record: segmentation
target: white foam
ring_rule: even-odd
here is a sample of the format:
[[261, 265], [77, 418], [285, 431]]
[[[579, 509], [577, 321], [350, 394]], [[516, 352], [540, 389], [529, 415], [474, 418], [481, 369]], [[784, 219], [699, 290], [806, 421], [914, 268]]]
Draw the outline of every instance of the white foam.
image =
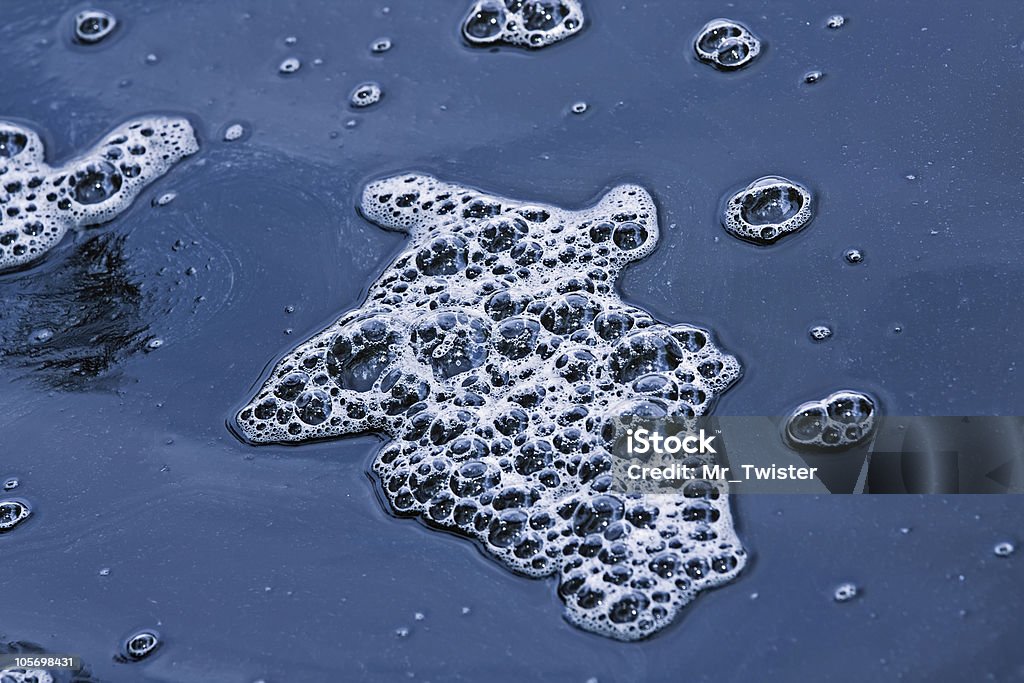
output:
[[369, 431], [385, 432], [393, 439], [377, 456], [372, 467], [394, 511], [478, 540], [489, 554], [513, 570], [535, 577], [558, 575], [567, 620], [586, 629], [619, 639], [639, 639], [667, 625], [699, 591], [729, 580], [741, 570], [746, 555], [733, 529], [727, 498], [718, 487], [692, 488], [688, 495], [630, 496], [613, 492], [610, 455], [601, 429], [640, 401], [671, 416], [707, 414], [717, 397], [740, 376], [739, 362], [716, 346], [710, 332], [687, 325], [667, 326], [620, 300], [613, 286], [623, 266], [651, 252], [660, 234], [653, 198], [639, 185], [619, 185], [590, 207], [576, 211], [495, 196], [426, 175], [408, 174], [371, 182], [362, 193], [360, 212], [379, 226], [408, 233], [411, 242], [369, 289], [365, 303], [288, 353], [237, 418], [239, 429], [250, 442], [299, 442]]
[[50, 166], [45, 161], [44, 147], [37, 133], [21, 125], [0, 120], [0, 271], [22, 267], [41, 257], [61, 240], [68, 230], [107, 222], [124, 211], [144, 187], [167, 172], [176, 162], [198, 150], [198, 144], [192, 127], [186, 119], [174, 117], [146, 117], [132, 120], [112, 130], [93, 148], [59, 166]]

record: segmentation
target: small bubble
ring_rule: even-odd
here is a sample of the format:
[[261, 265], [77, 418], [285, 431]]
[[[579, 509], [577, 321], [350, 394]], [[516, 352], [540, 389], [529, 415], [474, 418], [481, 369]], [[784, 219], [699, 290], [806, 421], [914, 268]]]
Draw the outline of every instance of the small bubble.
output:
[[807, 84], [813, 84], [819, 82], [824, 76], [823, 72], [819, 70], [813, 70], [806, 73], [803, 78], [803, 82]]
[[296, 36], [287, 36], [284, 40], [284, 44], [288, 46], [292, 46], [296, 44], [298, 40]]
[[394, 630], [395, 635], [400, 638], [404, 638], [410, 636], [410, 629], [407, 627], [400, 627]]
[[98, 572], [100, 576], [109, 576], [111, 572], [110, 568], [101, 568]]
[[124, 645], [124, 653], [129, 661], [138, 661], [144, 659], [149, 656], [160, 647], [161, 643], [157, 634], [152, 631], [145, 630], [134, 634], [128, 638]]
[[842, 15], [831, 15], [827, 20], [826, 23], [827, 28], [835, 30], [841, 28], [846, 22], [846, 18]]
[[223, 137], [224, 141], [235, 141], [240, 139], [247, 133], [245, 128], [242, 124], [236, 123], [228, 126], [225, 131]]
[[859, 588], [854, 583], [843, 583], [836, 587], [833, 596], [835, 601], [841, 603], [850, 601], [859, 595]]
[[151, 338], [145, 345], [145, 351], [154, 351], [160, 348], [164, 345], [164, 341], [159, 338]]
[[190, 266], [185, 270], [185, 274], [188, 276], [193, 276], [197, 274], [197, 269], [194, 267]]
[[91, 44], [98, 43], [109, 35], [117, 27], [117, 21], [113, 14], [102, 10], [86, 10], [77, 14], [75, 18], [75, 38], [77, 42], [84, 44]]
[[4, 533], [13, 529], [27, 519], [31, 514], [31, 510], [29, 506], [25, 501], [13, 499], [0, 500], [0, 533]]
[[580, 101], [573, 104], [571, 108], [572, 113], [577, 114], [581, 114], [585, 113], [589, 109], [588, 104], [584, 101]]
[[18, 487], [20, 482], [17, 478], [12, 477], [4, 481], [3, 488], [6, 492], [14, 489]]
[[293, 58], [288, 58], [281, 62], [279, 66], [279, 72], [283, 74], [289, 74], [294, 73], [300, 69], [301, 63], [299, 59], [292, 57]]
[[912, 181], [916, 180], [917, 176], [914, 174], [906, 174], [905, 177], [907, 180]]
[[291, 305], [287, 305], [284, 309], [285, 314], [290, 314], [294, 312], [295, 311], [295, 307]]
[[1015, 546], [1010, 542], [1000, 542], [994, 546], [993, 553], [998, 557], [1004, 558], [1012, 555], [1015, 551]]
[[173, 201], [177, 196], [176, 192], [167, 192], [154, 199], [152, 203], [153, 207], [165, 206]]
[[464, 615], [467, 615], [471, 613], [471, 608], [467, 606], [463, 606], [461, 609], [461, 613]]
[[145, 60], [146, 64], [154, 65], [159, 62], [159, 57], [154, 53], [150, 53], [146, 55]]
[[381, 88], [377, 83], [371, 82], [366, 82], [357, 86], [352, 92], [350, 96], [350, 106], [357, 108], [362, 108], [370, 106], [380, 101], [383, 94]]
[[414, 615], [414, 619], [418, 621], [423, 621], [425, 618], [425, 614], [420, 612], [416, 612]]
[[392, 47], [392, 41], [387, 38], [379, 38], [372, 42], [370, 48], [373, 53], [380, 54], [389, 51]]
[[864, 258], [864, 255], [862, 251], [858, 249], [851, 249], [845, 252], [844, 257], [847, 262], [851, 264], [855, 264], [863, 262]]
[[827, 326], [821, 325], [810, 327], [809, 334], [813, 341], [820, 342], [825, 341], [832, 337], [833, 333], [832, 329]]
[[761, 245], [769, 245], [786, 235], [803, 229], [813, 218], [812, 195], [805, 187], [791, 180], [778, 176], [765, 176], [754, 181], [744, 188], [724, 198], [721, 218], [723, 227], [731, 234], [741, 239]]

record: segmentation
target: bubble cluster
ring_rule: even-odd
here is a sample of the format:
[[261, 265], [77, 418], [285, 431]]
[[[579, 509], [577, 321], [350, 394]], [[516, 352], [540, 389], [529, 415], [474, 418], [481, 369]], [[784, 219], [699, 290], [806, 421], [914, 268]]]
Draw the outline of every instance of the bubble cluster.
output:
[[728, 197], [725, 202], [722, 218], [723, 227], [734, 236], [757, 244], [768, 245], [786, 235], [801, 230], [811, 221], [813, 215], [811, 194], [805, 187], [788, 179], [777, 176], [765, 176], [754, 181], [746, 187]]
[[62, 239], [68, 230], [107, 222], [123, 212], [145, 186], [164, 174], [180, 159], [197, 151], [198, 144], [192, 127], [185, 118], [147, 117], [132, 120], [108, 133], [95, 147], [57, 167], [51, 167], [44, 161], [44, 148], [38, 133], [8, 121], [0, 121], [0, 239], [0, 271], [22, 267], [41, 257]]
[[875, 428], [876, 408], [875, 401], [869, 396], [859, 392], [846, 390], [833, 393], [823, 399], [804, 403], [797, 407], [786, 421], [785, 433], [788, 441], [794, 446], [833, 450], [844, 449], [862, 442], [872, 434]]
[[383, 94], [380, 85], [374, 82], [366, 82], [357, 86], [350, 95], [349, 101], [351, 106], [357, 108], [361, 108], [368, 107], [379, 102]]
[[238, 412], [235, 426], [250, 443], [299, 442], [370, 431], [384, 432], [393, 438], [376, 456], [372, 468], [394, 512], [478, 540], [490, 556], [516, 572], [535, 577], [557, 575], [567, 620], [583, 628], [625, 641], [642, 638], [665, 626], [698, 592], [734, 578], [745, 564], [745, 553], [733, 529], [727, 497], [718, 488], [693, 486], [678, 494], [651, 496], [613, 492], [608, 427], [621, 415], [634, 412], [674, 417], [707, 415], [718, 396], [740, 376], [740, 363], [715, 345], [711, 332], [685, 324], [665, 325], [619, 299], [613, 287], [621, 267], [650, 253], [660, 232], [652, 197], [638, 185], [618, 185], [592, 207], [574, 211], [494, 196], [424, 175], [400, 175], [371, 183], [363, 190], [360, 212], [379, 226], [409, 233], [412, 241], [368, 290], [366, 302], [288, 353], [249, 403]]
[[462, 23], [462, 34], [469, 43], [476, 45], [489, 45], [501, 43], [524, 47], [537, 48], [549, 45], [569, 37], [581, 30], [585, 20], [580, 0], [476, 0]]
[[810, 327], [809, 335], [813, 341], [820, 342], [825, 341], [831, 338], [834, 333], [830, 327], [823, 325]]
[[0, 500], [0, 534], [8, 532], [17, 527], [31, 516], [31, 509], [29, 505], [26, 501], [17, 499]]
[[75, 17], [74, 37], [77, 42], [83, 44], [93, 44], [101, 41], [113, 32], [117, 25], [117, 21], [114, 15], [106, 11], [100, 10], [86, 10], [78, 13]]
[[753, 61], [762, 51], [762, 41], [749, 29], [741, 23], [728, 19], [720, 18], [708, 22], [700, 31], [694, 41], [694, 48], [698, 59], [719, 69], [729, 71], [741, 68]]
[[46, 669], [20, 668], [13, 667], [0, 669], [0, 682], [5, 683], [54, 683], [54, 678]]

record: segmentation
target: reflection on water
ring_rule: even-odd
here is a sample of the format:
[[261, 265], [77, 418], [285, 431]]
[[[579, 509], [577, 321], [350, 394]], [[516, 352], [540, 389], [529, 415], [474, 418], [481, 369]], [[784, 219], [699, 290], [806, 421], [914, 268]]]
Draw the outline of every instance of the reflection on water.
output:
[[147, 299], [139, 273], [134, 271], [125, 255], [125, 234], [101, 233], [77, 244], [67, 257], [55, 260], [50, 267], [26, 271], [0, 290], [0, 366], [28, 371], [29, 376], [55, 389], [72, 390], [102, 386], [99, 382], [114, 380], [118, 363], [126, 357], [144, 349], [149, 325], [142, 314]]

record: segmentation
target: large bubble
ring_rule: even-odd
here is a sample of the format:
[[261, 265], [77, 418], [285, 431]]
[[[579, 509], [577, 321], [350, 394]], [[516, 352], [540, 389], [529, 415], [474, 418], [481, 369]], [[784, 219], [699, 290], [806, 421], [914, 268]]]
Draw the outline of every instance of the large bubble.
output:
[[780, 176], [765, 176], [754, 181], [744, 188], [728, 197], [725, 201], [722, 217], [723, 227], [730, 233], [744, 240], [763, 245], [771, 244], [786, 235], [803, 229], [813, 218], [812, 194], [803, 186]]
[[373, 471], [393, 511], [479, 541], [489, 555], [516, 572], [537, 577], [556, 576], [568, 621], [614, 639], [637, 640], [665, 627], [698, 592], [732, 579], [745, 564], [745, 552], [735, 534], [724, 489], [684, 491], [678, 495], [628, 495], [612, 492], [611, 462], [601, 428], [624, 411], [653, 406], [664, 416], [707, 415], [719, 395], [740, 377], [740, 363], [718, 347], [711, 332], [685, 324], [667, 326], [618, 298], [613, 285], [623, 266], [651, 252], [660, 237], [655, 205], [645, 189], [631, 184], [615, 187], [591, 207], [575, 211], [495, 196], [425, 175], [409, 174], [372, 182], [362, 191], [361, 214], [382, 227], [407, 232], [411, 241], [369, 289], [365, 303], [287, 353], [236, 419], [237, 430], [251, 443], [300, 442], [368, 431], [385, 432], [391, 439], [374, 459]]

